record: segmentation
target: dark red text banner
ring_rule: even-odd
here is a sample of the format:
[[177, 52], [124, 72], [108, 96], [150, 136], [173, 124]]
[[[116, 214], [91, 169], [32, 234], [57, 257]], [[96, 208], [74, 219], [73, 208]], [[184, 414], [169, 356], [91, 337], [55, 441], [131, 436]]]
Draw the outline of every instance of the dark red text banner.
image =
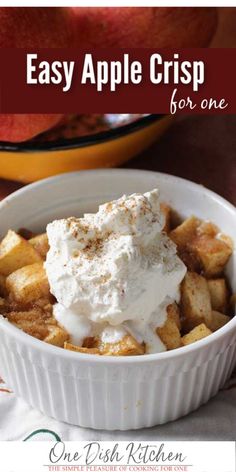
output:
[[82, 49], [41, 49], [35, 50], [13, 49], [0, 49], [1, 64], [0, 75], [0, 113], [7, 113], [139, 113], [236, 113], [236, 49], [115, 49], [105, 49], [83, 50]]

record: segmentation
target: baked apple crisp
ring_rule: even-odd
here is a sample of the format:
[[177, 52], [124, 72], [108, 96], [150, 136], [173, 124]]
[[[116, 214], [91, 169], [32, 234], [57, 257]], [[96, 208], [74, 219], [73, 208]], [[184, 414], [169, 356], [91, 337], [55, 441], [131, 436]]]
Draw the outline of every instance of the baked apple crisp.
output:
[[[65, 349], [82, 353], [110, 356], [129, 356], [175, 349], [195, 342], [208, 336], [228, 323], [234, 314], [235, 298], [232, 294], [224, 271], [234, 248], [230, 238], [222, 234], [216, 225], [193, 216], [179, 222], [175, 212], [165, 203], [158, 204], [156, 190], [143, 195], [135, 194], [101, 206], [96, 215], [85, 215], [86, 219], [71, 218], [66, 220], [60, 220], [59, 224], [71, 231], [78, 247], [73, 243], [73, 256], [79, 268], [84, 263], [86, 267], [85, 275], [88, 279], [95, 267], [91, 264], [109, 255], [109, 264], [113, 263], [110, 250], [119, 238], [131, 244], [142, 259], [139, 267], [130, 252], [127, 257], [132, 259], [132, 274], [123, 271], [114, 289], [120, 288], [120, 305], [107, 297], [106, 287], [109, 277], [108, 272], [101, 273], [96, 281], [98, 288], [94, 285], [93, 302], [102, 295], [107, 304], [105, 309], [101, 307], [100, 319], [90, 309], [89, 322], [85, 315], [88, 304], [88, 298], [70, 305], [62, 306], [63, 316], [57, 316], [58, 306], [63, 300], [54, 285], [55, 277], [48, 268], [56, 253], [52, 251], [52, 233], [34, 234], [27, 230], [14, 231], [10, 229], [0, 244], [0, 314], [10, 322], [26, 333], [42, 341]], [[144, 331], [141, 322], [123, 315], [128, 306], [123, 301], [129, 288], [127, 284], [133, 284], [133, 266], [137, 277], [137, 266], [142, 284], [154, 282], [161, 285], [163, 276], [167, 277], [164, 301], [157, 306], [162, 315], [148, 320], [148, 336], [146, 335], [147, 319]], [[154, 244], [158, 245], [159, 251], [168, 250], [160, 260]], [[79, 309], [83, 314], [82, 324], [76, 324]], [[177, 291], [167, 292], [170, 283], [177, 286]], [[112, 318], [110, 306], [117, 310], [116, 318]], [[135, 300], [129, 298], [130, 306], [136, 309]], [[74, 336], [72, 326], [82, 330]], [[175, 269], [175, 282], [168, 278]], [[175, 265], [167, 264], [168, 257], [175, 261]], [[75, 269], [73, 265], [69, 276], [74, 276]], [[81, 284], [80, 289], [86, 292], [86, 285]], [[139, 294], [133, 287], [134, 293], [139, 301]], [[115, 264], [122, 264], [119, 255]], [[62, 261], [58, 258], [58, 272]], [[163, 264], [167, 265], [167, 271], [163, 271]], [[59, 228], [56, 238], [61, 238]], [[69, 283], [74, 283], [74, 279], [69, 278]], [[148, 309], [153, 310], [153, 306], [148, 304]], [[155, 347], [156, 351], [151, 349], [152, 342]], [[146, 227], [150, 224], [150, 234]], [[107, 218], [101, 220], [101, 214]], [[126, 277], [125, 284], [120, 283]], [[153, 334], [150, 339], [150, 328]], [[153, 224], [156, 228], [153, 234]], [[145, 241], [142, 239], [145, 232]], [[151, 255], [152, 259], [146, 259]]]

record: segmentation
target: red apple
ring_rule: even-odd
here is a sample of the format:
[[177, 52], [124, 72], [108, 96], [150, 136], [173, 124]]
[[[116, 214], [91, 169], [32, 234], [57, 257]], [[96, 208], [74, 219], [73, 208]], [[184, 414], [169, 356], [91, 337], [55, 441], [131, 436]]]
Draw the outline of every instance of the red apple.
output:
[[[49, 8], [37, 7], [33, 8], [17, 7], [0, 7], [0, 48], [51, 48], [70, 47], [73, 43], [74, 34], [72, 23], [72, 11], [68, 8]], [[33, 115], [26, 114], [18, 115], [14, 114], [12, 115], [0, 115], [0, 140], [14, 142], [27, 140], [32, 138], [36, 135], [50, 128], [59, 122], [61, 118], [62, 114], [31, 114]]]
[[[0, 7], [0, 47], [42, 48], [71, 47], [174, 47], [202, 47], [208, 44], [214, 32], [216, 26], [217, 14], [215, 8], [138, 7], [107, 7], [85, 8], [75, 7], [71, 8], [19, 7]], [[27, 140], [57, 124], [61, 119], [62, 115], [26, 115], [18, 115], [0, 115], [0, 140], [14, 142]]]
[[83, 8], [79, 7], [72, 7], [74, 15], [74, 23], [76, 28], [77, 44], [78, 47], [172, 47], [178, 48], [187, 47], [202, 47], [207, 46], [215, 30], [217, 22], [217, 8], [182, 7], [87, 7]]
[[70, 8], [42, 7], [0, 7], [0, 47], [5, 48], [54, 48], [71, 47], [73, 44], [74, 33], [72, 23], [72, 12]]
[[49, 114], [0, 114], [0, 141], [18, 142], [28, 140], [41, 133], [49, 129], [58, 123], [63, 115]]

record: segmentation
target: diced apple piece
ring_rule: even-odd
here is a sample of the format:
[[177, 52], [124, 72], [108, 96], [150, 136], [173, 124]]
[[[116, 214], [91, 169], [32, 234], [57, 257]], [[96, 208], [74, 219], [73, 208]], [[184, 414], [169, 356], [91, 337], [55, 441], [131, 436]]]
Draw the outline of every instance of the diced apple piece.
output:
[[180, 310], [177, 304], [176, 303], [172, 303], [174, 304], [168, 305], [167, 310], [167, 315], [169, 319], [173, 319], [175, 322], [179, 330], [181, 329], [180, 312]]
[[136, 355], [140, 355], [145, 353], [145, 348], [144, 344], [142, 344], [138, 343], [134, 337], [130, 335], [125, 335], [124, 338], [119, 341], [115, 343], [104, 343], [100, 341], [98, 341], [97, 347], [102, 355], [113, 356], [123, 356]]
[[212, 331], [203, 323], [197, 326], [187, 334], [181, 338], [182, 345], [185, 346], [191, 344], [200, 340], [212, 334]]
[[58, 326], [48, 326], [49, 333], [45, 339], [43, 340], [46, 342], [55, 346], [62, 347], [64, 347], [64, 343], [68, 341], [69, 339], [69, 334], [62, 328]]
[[182, 310], [184, 318], [184, 325], [188, 330], [198, 325], [203, 322], [208, 325], [212, 319], [212, 312], [210, 296], [206, 279], [200, 275], [196, 273], [192, 272], [187, 272], [181, 286], [181, 302]]
[[225, 313], [228, 305], [229, 299], [229, 293], [226, 282], [224, 278], [218, 278], [216, 279], [210, 279], [207, 281], [210, 294], [211, 300], [212, 309], [220, 312]]
[[200, 262], [196, 256], [190, 248], [190, 244], [192, 240], [196, 237], [198, 226], [202, 221], [193, 216], [188, 218], [182, 223], [169, 233], [170, 237], [177, 246], [179, 256], [185, 264], [190, 271], [200, 272], [201, 268]]
[[201, 222], [199, 219], [194, 216], [191, 216], [185, 220], [178, 226], [173, 230], [171, 231], [169, 235], [170, 237], [180, 249], [184, 247], [195, 237], [196, 233], [198, 227]]
[[218, 239], [226, 243], [231, 249], [233, 252], [234, 246], [234, 245], [233, 241], [231, 237], [223, 233], [218, 233]]
[[64, 346], [65, 349], [77, 352], [87, 354], [93, 354], [100, 355], [100, 353], [99, 349], [95, 348], [91, 348], [76, 346], [70, 343], [66, 342], [65, 341]]
[[165, 220], [165, 224], [163, 228], [163, 231], [167, 233], [169, 233], [171, 225], [171, 207], [164, 203], [161, 203], [160, 205], [161, 211], [164, 216]]
[[41, 298], [49, 298], [50, 296], [49, 285], [45, 270], [42, 262], [29, 265], [21, 268], [9, 275], [6, 280], [6, 285], [7, 289], [15, 300], [22, 303], [28, 303]]
[[211, 222], [209, 221], [201, 221], [198, 227], [197, 228], [197, 235], [201, 236], [203, 235], [207, 235], [213, 238], [218, 234], [219, 230], [217, 226]]
[[13, 231], [9, 230], [7, 234], [0, 244], [0, 274], [7, 276], [18, 269], [42, 260], [41, 256], [39, 254], [33, 247], [30, 243]]
[[202, 267], [200, 262], [196, 256], [193, 251], [186, 247], [187, 248], [178, 249], [178, 254], [180, 258], [184, 263], [189, 271], [192, 272], [201, 273], [202, 271]]
[[43, 259], [46, 259], [46, 256], [49, 249], [47, 234], [45, 233], [38, 235], [30, 239], [29, 242], [40, 255]]
[[213, 332], [219, 329], [229, 322], [231, 318], [228, 316], [224, 314], [214, 310], [212, 312], [212, 319], [210, 323], [208, 324], [208, 328]]
[[158, 327], [156, 330], [157, 334], [160, 338], [164, 345], [166, 346], [167, 350], [170, 350], [175, 349], [181, 346], [181, 337], [179, 329], [174, 319], [169, 316], [168, 316], [166, 321], [164, 325], [162, 327]]
[[204, 270], [205, 276], [210, 277], [219, 276], [222, 272], [232, 253], [232, 250], [230, 246], [220, 239], [212, 238], [208, 236], [202, 236], [195, 239], [191, 244], [191, 248], [196, 255], [199, 259], [201, 263]]

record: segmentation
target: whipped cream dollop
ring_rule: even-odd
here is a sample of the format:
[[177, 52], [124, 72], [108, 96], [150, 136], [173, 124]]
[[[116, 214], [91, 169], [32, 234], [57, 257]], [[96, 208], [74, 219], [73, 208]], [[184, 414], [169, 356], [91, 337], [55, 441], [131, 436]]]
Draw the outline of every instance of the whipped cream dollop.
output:
[[81, 346], [84, 337], [100, 335], [103, 341], [116, 342], [129, 332], [140, 342], [146, 342], [147, 352], [159, 352], [166, 349], [156, 333], [156, 328], [163, 325], [166, 320], [166, 309], [169, 304], [179, 300], [179, 287], [187, 269], [177, 255], [175, 245], [162, 230], [165, 222], [160, 207], [158, 190], [154, 190], [143, 194], [124, 195], [119, 199], [99, 206], [98, 212], [94, 214], [85, 214], [83, 218], [68, 218], [54, 221], [47, 226], [47, 233], [50, 247], [45, 264], [51, 291], [58, 303], [54, 306], [54, 316], [71, 336], [72, 342]]

